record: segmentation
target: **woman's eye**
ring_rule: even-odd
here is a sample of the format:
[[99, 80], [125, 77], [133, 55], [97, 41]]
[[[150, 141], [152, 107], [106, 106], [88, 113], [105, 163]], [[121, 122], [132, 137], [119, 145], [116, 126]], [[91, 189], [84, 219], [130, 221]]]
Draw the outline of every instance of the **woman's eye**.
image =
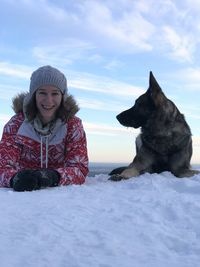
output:
[[49, 94], [49, 93], [43, 91], [39, 91], [38, 94], [42, 96], [49, 96], [47, 95], [51, 96], [50, 95], [53, 97], [59, 96], [60, 92], [53, 92]]

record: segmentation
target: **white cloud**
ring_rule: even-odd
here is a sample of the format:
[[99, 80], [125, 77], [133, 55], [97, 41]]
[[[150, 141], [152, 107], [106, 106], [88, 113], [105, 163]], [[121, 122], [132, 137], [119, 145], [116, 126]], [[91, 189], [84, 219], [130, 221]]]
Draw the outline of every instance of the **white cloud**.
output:
[[[132, 51], [148, 51], [152, 49], [151, 45], [149, 41], [150, 36], [154, 33], [154, 26], [135, 11], [133, 6], [124, 12], [121, 12], [116, 15], [115, 10], [112, 5], [113, 10], [107, 5], [99, 1], [85, 1], [82, 5], [83, 14], [87, 11], [86, 22], [89, 28], [94, 34], [95, 37], [97, 32], [102, 37], [98, 39], [102, 46], [108, 46], [112, 45], [112, 47], [127, 48], [123, 50], [123, 53], [128, 53]], [[107, 41], [103, 43], [105, 37]]]
[[[93, 54], [99, 54], [103, 49], [110, 51], [116, 50], [120, 54], [134, 53], [140, 51], [144, 51], [149, 52], [153, 50], [162, 50], [163, 54], [170, 55], [174, 60], [190, 62], [193, 58], [199, 42], [199, 33], [200, 29], [199, 16], [199, 0], [193, 0], [175, 1], [169, 0], [161, 1], [146, 0], [134, 1], [127, 0], [105, 1], [93, 0], [77, 1], [57, 1], [38, 0], [37, 2], [32, 0], [27, 0], [11, 1], [5, 1], [4, 7], [5, 13], [9, 14], [10, 10], [17, 10], [12, 15], [13, 21], [20, 21], [23, 25], [24, 35], [28, 38], [32, 36], [37, 37], [36, 42], [51, 43], [55, 44], [57, 42], [61, 44], [70, 38], [79, 39], [99, 49]], [[58, 49], [57, 52], [61, 61], [66, 62], [71, 61], [70, 53], [65, 55], [64, 60]], [[44, 51], [36, 51], [41, 60], [51, 53], [44, 54]], [[75, 56], [74, 50], [79, 54], [80, 47], [74, 47], [72, 59]], [[56, 58], [52, 55], [52, 60]]]
[[61, 44], [56, 44], [40, 46], [37, 46], [32, 49], [33, 57], [37, 59], [40, 63], [45, 64], [48, 62], [48, 64], [63, 66], [74, 63], [76, 61], [83, 60], [87, 59], [89, 53], [91, 58], [92, 57], [91, 53], [92, 54], [95, 47], [91, 44], [87, 42], [83, 41], [79, 39], [70, 38], [64, 39], [63, 39]]
[[[122, 82], [106, 77], [94, 75], [88, 73], [80, 72], [73, 72], [69, 70], [61, 70], [65, 73], [68, 73], [69, 78], [68, 84], [69, 88], [73, 87], [80, 90], [84, 90], [94, 92], [99, 92], [116, 96], [122, 95], [127, 96], [138, 96], [144, 92], [144, 88], [133, 86], [124, 82]], [[25, 79], [29, 79], [33, 70], [31, 71], [29, 67], [22, 65], [12, 64], [4, 62], [0, 62], [0, 74], [3, 75], [18, 78]], [[6, 97], [3, 90], [0, 93], [4, 99]], [[9, 80], [6, 87], [9, 88]], [[12, 93], [14, 87], [10, 87]], [[0, 85], [0, 88], [3, 88], [3, 85]]]
[[139, 130], [137, 129], [121, 127], [116, 127], [105, 124], [99, 124], [101, 123], [95, 124], [96, 123], [83, 122], [84, 128], [85, 129], [87, 134], [94, 134], [110, 136], [114, 136], [124, 134], [130, 134], [130, 132], [136, 135], [139, 133]]
[[115, 102], [110, 99], [106, 102], [105, 101], [101, 101], [96, 99], [92, 99], [84, 98], [77, 97], [77, 101], [81, 109], [84, 108], [95, 110], [110, 111], [114, 112], [118, 112], [118, 113], [126, 109], [128, 107], [126, 106], [119, 102]]
[[181, 70], [179, 73], [183, 75], [183, 77], [181, 77], [185, 80], [188, 80], [190, 82], [196, 82], [200, 83], [200, 68], [188, 68]]
[[95, 110], [112, 111], [118, 111], [117, 107], [115, 106], [117, 105], [112, 105], [111, 103], [106, 105], [105, 102], [99, 101], [95, 99], [92, 99], [80, 98], [78, 96], [77, 100], [80, 107], [81, 108], [85, 108]]
[[38, 17], [37, 16], [37, 20], [33, 17], [37, 14], [41, 14], [40, 20], [42, 18], [48, 19], [48, 18], [55, 22], [64, 22], [67, 18], [71, 17], [69, 18], [73, 19], [73, 16], [70, 16], [70, 12], [67, 10], [61, 7], [57, 4], [53, 4], [52, 1], [44, 0], [37, 0], [37, 3], [33, 0], [18, 0], [17, 2], [13, 0], [7, 0], [9, 1], [2, 0], [5, 1], [8, 5], [9, 3], [10, 8], [17, 10], [19, 10], [16, 15], [22, 13], [20, 12], [26, 11], [25, 15], [29, 14], [29, 12], [32, 12], [32, 16], [37, 24]]
[[185, 0], [185, 2], [189, 10], [194, 12], [198, 14], [199, 15], [200, 8], [200, 4], [199, 0]]
[[189, 91], [200, 91], [200, 67], [186, 67], [186, 68], [178, 70], [174, 73], [174, 75], [177, 81], [181, 80], [182, 88]]
[[144, 89], [140, 87], [133, 86], [122, 82], [110, 79], [106, 77], [100, 76], [92, 75], [85, 73], [72, 72], [68, 74], [70, 75], [69, 87], [73, 87], [82, 90], [84, 90], [96, 92], [101, 92], [107, 94], [115, 95], [134, 96], [138, 96], [144, 93]]
[[162, 38], [165, 39], [167, 45], [168, 43], [169, 47], [169, 52], [168, 52], [171, 57], [181, 62], [192, 62], [193, 58], [194, 48], [194, 44], [191, 39], [193, 38], [188, 34], [182, 33], [178, 32], [174, 29], [168, 26], [164, 26], [163, 29], [163, 34]]
[[25, 66], [17, 64], [11, 64], [7, 62], [0, 62], [0, 75], [3, 75], [15, 77], [25, 79], [29, 78], [31, 74], [31, 70], [30, 67]]
[[104, 66], [105, 69], [110, 70], [116, 69], [120, 68], [124, 65], [123, 62], [122, 62], [118, 60], [114, 60], [116, 59], [112, 60], [106, 63]]

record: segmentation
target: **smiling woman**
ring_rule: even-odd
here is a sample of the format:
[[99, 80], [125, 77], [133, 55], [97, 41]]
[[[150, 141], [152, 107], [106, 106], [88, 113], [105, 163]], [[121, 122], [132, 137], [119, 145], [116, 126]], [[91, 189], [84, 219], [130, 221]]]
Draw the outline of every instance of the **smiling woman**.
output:
[[2, 139], [0, 145], [0, 186], [5, 187], [12, 187], [16, 191], [30, 191], [51, 186], [75, 184], [81, 184], [85, 182], [86, 175], [88, 174], [88, 161], [86, 137], [81, 120], [75, 115], [78, 110], [78, 106], [72, 96], [68, 95], [66, 78], [59, 70], [50, 66], [45, 66], [38, 69], [32, 73], [29, 93], [18, 95], [13, 102], [13, 107], [16, 115], [11, 118], [4, 128]]

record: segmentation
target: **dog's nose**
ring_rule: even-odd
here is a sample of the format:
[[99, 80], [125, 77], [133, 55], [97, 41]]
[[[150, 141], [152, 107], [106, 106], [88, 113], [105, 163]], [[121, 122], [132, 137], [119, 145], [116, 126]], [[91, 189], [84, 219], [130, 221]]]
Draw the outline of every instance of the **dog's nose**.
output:
[[122, 124], [123, 124], [124, 121], [123, 114], [121, 114], [121, 113], [116, 116], [116, 117], [119, 123]]
[[119, 113], [116, 117], [116, 118], [119, 122], [120, 115]]

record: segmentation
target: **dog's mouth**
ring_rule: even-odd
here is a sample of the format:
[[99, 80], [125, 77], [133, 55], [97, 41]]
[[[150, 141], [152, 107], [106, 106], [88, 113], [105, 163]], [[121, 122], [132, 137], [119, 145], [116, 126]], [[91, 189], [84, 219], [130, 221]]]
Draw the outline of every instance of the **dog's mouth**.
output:
[[135, 120], [131, 120], [127, 119], [124, 115], [123, 117], [123, 114], [120, 114], [116, 116], [116, 117], [120, 124], [126, 127], [139, 128], [141, 126], [140, 123]]

